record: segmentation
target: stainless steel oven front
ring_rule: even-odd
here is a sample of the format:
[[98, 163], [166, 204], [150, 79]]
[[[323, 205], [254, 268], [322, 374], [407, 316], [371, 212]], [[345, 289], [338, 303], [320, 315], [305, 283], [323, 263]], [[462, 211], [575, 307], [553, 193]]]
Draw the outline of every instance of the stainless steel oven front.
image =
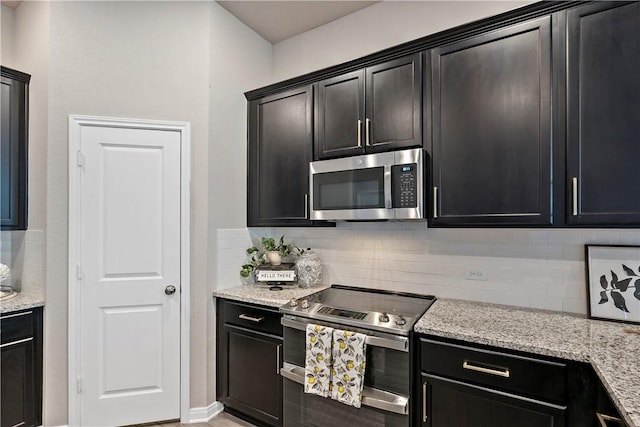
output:
[[310, 215], [312, 220], [415, 220], [424, 219], [424, 181], [425, 173], [424, 150], [420, 149], [405, 150], [311, 162], [309, 175], [310, 183]]
[[347, 329], [367, 334], [366, 366], [362, 403], [360, 408], [345, 405], [334, 400], [304, 393], [306, 337], [306, 324], [311, 323], [344, 329], [344, 325], [315, 320], [285, 314], [282, 319], [284, 337], [283, 366], [280, 371], [283, 378], [284, 406], [284, 427], [331, 427], [341, 425], [352, 427], [410, 427], [410, 395], [411, 341], [410, 337], [350, 327]]

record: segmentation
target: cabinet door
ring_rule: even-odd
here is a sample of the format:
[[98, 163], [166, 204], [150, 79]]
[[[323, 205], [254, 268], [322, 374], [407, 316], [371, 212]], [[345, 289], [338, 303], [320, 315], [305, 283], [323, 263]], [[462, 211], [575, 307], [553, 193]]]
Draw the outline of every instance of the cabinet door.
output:
[[365, 135], [366, 151], [371, 152], [379, 152], [398, 148], [417, 147], [422, 145], [421, 121], [422, 117], [422, 70], [421, 53], [411, 55], [366, 68], [365, 100], [366, 99]]
[[36, 392], [34, 385], [34, 368], [35, 360], [33, 339], [26, 341], [18, 341], [14, 343], [9, 343], [0, 351], [1, 399], [1, 419], [0, 426], [5, 427], [11, 427], [20, 425], [33, 426], [37, 425], [35, 415]]
[[0, 91], [0, 114], [1, 118], [0, 129], [0, 230], [23, 230], [27, 228], [27, 160], [28, 152], [27, 148], [28, 108], [27, 102], [29, 75], [2, 67]]
[[312, 156], [312, 110], [313, 106], [312, 87], [307, 86], [249, 102], [248, 181], [248, 226], [309, 225], [308, 206], [309, 166]]
[[315, 128], [316, 132], [316, 159], [364, 154], [363, 130], [364, 122], [364, 69], [353, 72], [320, 81], [317, 85], [318, 89], [317, 103], [315, 108], [316, 116]]
[[554, 405], [474, 385], [430, 375], [423, 375], [423, 391], [422, 400], [423, 408], [422, 425], [430, 427], [558, 427], [566, 426], [564, 413], [567, 407]]
[[598, 2], [568, 11], [568, 168], [567, 179], [568, 211], [567, 222], [571, 224], [600, 225], [640, 225], [640, 199], [637, 195], [637, 187], [640, 182], [640, 169], [637, 164], [640, 157], [640, 78], [640, 37], [637, 32], [640, 25], [640, 3]]
[[4, 313], [0, 319], [0, 342], [2, 346], [0, 353], [0, 426], [4, 427], [23, 426], [27, 427], [41, 425], [42, 395], [42, 311], [39, 307], [27, 311], [19, 312]]
[[226, 389], [222, 397], [223, 404], [253, 418], [273, 426], [282, 426], [282, 380], [279, 373], [282, 342], [281, 338], [251, 331], [247, 329], [226, 324], [223, 328], [223, 339], [224, 347], [220, 350], [225, 353], [224, 357], [219, 356], [219, 363], [225, 363], [226, 369], [221, 370], [223, 377], [218, 379], [226, 384]]
[[433, 136], [433, 225], [547, 225], [551, 223], [551, 161], [552, 157], [551, 136], [551, 17], [545, 17], [468, 39], [432, 50]]

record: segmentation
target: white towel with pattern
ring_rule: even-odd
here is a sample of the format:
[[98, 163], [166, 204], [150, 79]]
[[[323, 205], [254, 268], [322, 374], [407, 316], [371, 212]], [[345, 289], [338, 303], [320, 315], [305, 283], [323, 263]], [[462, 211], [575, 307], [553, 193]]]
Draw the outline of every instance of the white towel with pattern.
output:
[[345, 404], [360, 408], [361, 404], [364, 381], [364, 376], [366, 365], [366, 335], [344, 330], [335, 329], [333, 332], [333, 365], [331, 385], [331, 398]]
[[324, 397], [328, 397], [330, 392], [331, 378], [332, 344], [333, 328], [312, 324], [307, 324], [306, 331], [306, 340], [305, 375], [304, 392], [318, 395]]

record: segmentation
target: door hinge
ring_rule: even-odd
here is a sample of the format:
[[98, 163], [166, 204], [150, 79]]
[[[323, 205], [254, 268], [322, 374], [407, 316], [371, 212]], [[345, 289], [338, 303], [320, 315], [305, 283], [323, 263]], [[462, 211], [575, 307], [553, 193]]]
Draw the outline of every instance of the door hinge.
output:
[[76, 270], [76, 275], [77, 279], [81, 279], [83, 278], [81, 265], [78, 264]]
[[77, 377], [77, 393], [81, 393], [82, 389], [81, 384], [82, 386], [81, 381], [81, 377]]
[[81, 151], [79, 149], [77, 152], [77, 166], [80, 167], [84, 167], [85, 165], [85, 158]]

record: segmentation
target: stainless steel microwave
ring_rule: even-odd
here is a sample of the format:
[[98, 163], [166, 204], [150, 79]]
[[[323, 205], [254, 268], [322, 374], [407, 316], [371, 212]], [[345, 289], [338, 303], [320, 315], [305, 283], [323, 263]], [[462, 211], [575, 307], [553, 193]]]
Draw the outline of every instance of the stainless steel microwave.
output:
[[425, 218], [424, 194], [425, 158], [423, 149], [411, 149], [405, 150], [310, 162], [310, 215], [313, 220], [418, 220]]

